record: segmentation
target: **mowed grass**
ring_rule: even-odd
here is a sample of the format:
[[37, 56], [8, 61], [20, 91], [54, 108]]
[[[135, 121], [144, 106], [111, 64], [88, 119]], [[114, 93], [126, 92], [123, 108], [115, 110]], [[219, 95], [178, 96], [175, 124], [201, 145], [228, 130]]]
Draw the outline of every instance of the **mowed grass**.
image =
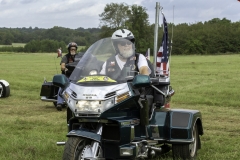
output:
[[[42, 102], [39, 96], [44, 77], [50, 82], [54, 74], [60, 74], [59, 66], [60, 58], [56, 58], [57, 54], [44, 53], [40, 54], [6, 53], [0, 53], [0, 79], [7, 80], [10, 84], [11, 90], [11, 94], [9, 98], [0, 99], [0, 106], [1, 110], [0, 115], [0, 159], [9, 160], [58, 160], [62, 158], [63, 146], [56, 146], [56, 141], [65, 141], [67, 132], [66, 119], [66, 110], [58, 112], [51, 102]], [[176, 93], [172, 98], [171, 108], [181, 108], [201, 110], [203, 119], [204, 134], [201, 138], [202, 148], [198, 153], [198, 159], [203, 160], [225, 160], [227, 159], [236, 160], [240, 159], [240, 125], [239, 121], [240, 113], [240, 108], [239, 93], [240, 85], [239, 81], [240, 73], [240, 55], [234, 55], [202, 56], [171, 56], [171, 84]], [[165, 156], [158, 159], [171, 159], [171, 152]]]

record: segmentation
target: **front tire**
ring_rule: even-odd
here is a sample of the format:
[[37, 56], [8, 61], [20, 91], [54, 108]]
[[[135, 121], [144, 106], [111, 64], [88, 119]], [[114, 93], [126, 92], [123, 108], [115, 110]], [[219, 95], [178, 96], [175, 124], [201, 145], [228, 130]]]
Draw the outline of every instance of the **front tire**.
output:
[[[84, 160], [85, 157], [92, 157], [95, 155], [91, 155], [91, 144], [93, 141], [91, 140], [79, 137], [69, 137], [68, 140], [65, 145], [63, 156], [63, 160]], [[100, 154], [101, 150], [99, 153]]]
[[0, 82], [0, 98], [3, 97], [4, 98], [9, 96], [10, 94], [10, 88], [8, 84], [7, 86], [2, 82]]
[[199, 137], [197, 124], [195, 124], [193, 128], [192, 135], [192, 136], [194, 139], [194, 141], [190, 144], [173, 144], [172, 147], [173, 158], [179, 160], [177, 159], [186, 160], [192, 160], [196, 159], [197, 154], [198, 146], [200, 142], [200, 138]]

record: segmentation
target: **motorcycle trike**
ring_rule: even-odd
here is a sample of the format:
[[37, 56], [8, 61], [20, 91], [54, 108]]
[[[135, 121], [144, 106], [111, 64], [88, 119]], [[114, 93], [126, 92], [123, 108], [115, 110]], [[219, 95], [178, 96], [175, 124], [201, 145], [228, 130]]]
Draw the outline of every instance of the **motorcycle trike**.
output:
[[[54, 75], [52, 83], [56, 86], [62, 88], [62, 95], [67, 105], [67, 124], [68, 128], [67, 141], [57, 142], [58, 145], [64, 145], [63, 160], [115, 160], [138, 159], [149, 159], [166, 153], [172, 150], [173, 159], [195, 159], [197, 155], [197, 151], [201, 148], [200, 135], [203, 135], [202, 119], [200, 111], [196, 110], [180, 109], [166, 109], [164, 106], [168, 98], [173, 94], [173, 90], [171, 89], [168, 77], [163, 75], [156, 75], [152, 77], [145, 75], [140, 75], [135, 69], [137, 62], [137, 58], [133, 58], [127, 62], [122, 70], [117, 73], [110, 67], [105, 69], [113, 71], [111, 75], [104, 74], [100, 74], [104, 63], [109, 58], [117, 55], [112, 43], [111, 38], [104, 38], [94, 43], [86, 52], [75, 68], [68, 81], [64, 75]], [[116, 61], [110, 61], [109, 64], [115, 67]]]

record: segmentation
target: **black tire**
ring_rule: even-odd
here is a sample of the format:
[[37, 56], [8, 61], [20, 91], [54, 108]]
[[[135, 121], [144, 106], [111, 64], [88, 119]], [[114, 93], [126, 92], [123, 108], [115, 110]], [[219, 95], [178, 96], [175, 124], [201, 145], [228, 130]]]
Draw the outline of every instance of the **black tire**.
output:
[[10, 94], [10, 86], [8, 85], [9, 86], [5, 86], [1, 81], [0, 83], [2, 90], [0, 88], [0, 98], [4, 98], [9, 96]]
[[53, 104], [56, 108], [57, 106], [57, 102], [53, 102]]
[[82, 155], [83, 155], [86, 148], [87, 147], [91, 145], [92, 140], [87, 139], [79, 137], [69, 137], [68, 140], [65, 145], [63, 156], [63, 160], [83, 160]]
[[200, 142], [200, 138], [199, 137], [197, 124], [195, 124], [193, 128], [192, 134], [194, 138], [194, 141], [190, 144], [173, 144], [172, 147], [173, 159], [178, 160], [192, 160], [196, 159], [197, 156], [198, 146]]
[[62, 106], [62, 108], [67, 108], [67, 105], [64, 103]]

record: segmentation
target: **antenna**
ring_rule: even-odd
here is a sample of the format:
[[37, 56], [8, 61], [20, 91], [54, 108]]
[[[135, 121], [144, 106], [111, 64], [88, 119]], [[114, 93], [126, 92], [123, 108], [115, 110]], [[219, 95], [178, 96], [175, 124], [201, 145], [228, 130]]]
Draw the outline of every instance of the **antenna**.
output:
[[175, 6], [173, 4], [173, 18], [172, 31], [172, 35], [171, 42], [172, 44], [173, 35], [173, 31], [174, 19], [174, 8]]

